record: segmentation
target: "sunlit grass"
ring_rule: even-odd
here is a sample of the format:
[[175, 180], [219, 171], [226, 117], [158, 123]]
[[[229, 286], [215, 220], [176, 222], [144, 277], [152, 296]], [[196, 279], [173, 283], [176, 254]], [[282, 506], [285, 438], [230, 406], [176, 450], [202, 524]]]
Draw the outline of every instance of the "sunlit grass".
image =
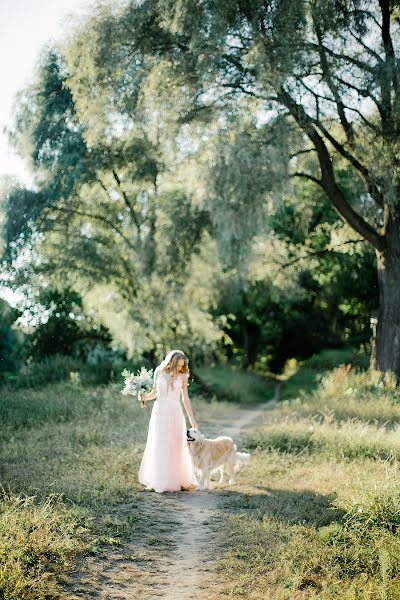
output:
[[[150, 541], [165, 524], [156, 521], [149, 526], [144, 513], [134, 500], [143, 487], [137, 482], [137, 474], [146, 438], [152, 402], [142, 409], [135, 398], [120, 395], [121, 384], [92, 387], [81, 386], [79, 380], [56, 383], [39, 389], [9, 390], [3, 394], [0, 404], [0, 417], [2, 424], [0, 475], [5, 494], [0, 505], [0, 518], [8, 528], [0, 540], [0, 596], [12, 600], [56, 597], [57, 577], [71, 569], [78, 554], [99, 550], [102, 546], [121, 543], [124, 536], [142, 528]], [[210, 425], [223, 414], [234, 418], [236, 407], [231, 403], [210, 401], [194, 396], [191, 400], [195, 415], [201, 424]], [[130, 517], [121, 516], [119, 507], [124, 505]]]
[[42, 503], [38, 503], [34, 497], [6, 495], [2, 498], [0, 517], [0, 596], [6, 600], [24, 598], [37, 599], [57, 597], [57, 588], [54, 574], [69, 568], [74, 557], [92, 550], [89, 538], [85, 534], [87, 530], [88, 516], [84, 509], [66, 504], [59, 496], [51, 495]]
[[[213, 521], [220, 550], [219, 575], [222, 589], [213, 588], [213, 599], [230, 597], [293, 599], [354, 600], [372, 598], [398, 599], [400, 566], [399, 418], [398, 392], [389, 377], [383, 382], [377, 375], [341, 367], [322, 374], [314, 390], [292, 386], [290, 397], [274, 407], [241, 442], [252, 452], [252, 461], [238, 472], [237, 484], [220, 489], [220, 512]], [[137, 551], [146, 554], [168, 542], [168, 530], [177, 526], [164, 513], [147, 515], [137, 479], [152, 402], [143, 410], [135, 400], [120, 394], [121, 384], [87, 387], [70, 381], [33, 390], [10, 390], [2, 400], [1, 481], [4, 488], [0, 516], [5, 534], [0, 540], [0, 591], [7, 600], [56, 598], [60, 582], [82, 554], [102, 552], [105, 547], [123, 544], [127, 536], [138, 535], [145, 545]], [[271, 399], [275, 385], [249, 374], [205, 368], [200, 375], [211, 385], [226, 386], [245, 402]], [[229, 390], [229, 400], [222, 402], [190, 394], [195, 416], [206, 433], [233, 422], [240, 409]], [[293, 377], [302, 385], [301, 367]]]
[[225, 534], [219, 571], [222, 582], [218, 597], [291, 600], [296, 599], [349, 600], [377, 598], [399, 599], [400, 563], [400, 502], [399, 471], [400, 444], [398, 392], [389, 377], [384, 381], [374, 373], [363, 372], [341, 367], [325, 374], [315, 388], [304, 388], [301, 373], [297, 376], [298, 390], [292, 382], [290, 398], [265, 415], [264, 421], [248, 433], [245, 443], [253, 456], [250, 464], [238, 474], [237, 485], [225, 492], [220, 505], [221, 513], [215, 520], [215, 531], [221, 531], [221, 523]]

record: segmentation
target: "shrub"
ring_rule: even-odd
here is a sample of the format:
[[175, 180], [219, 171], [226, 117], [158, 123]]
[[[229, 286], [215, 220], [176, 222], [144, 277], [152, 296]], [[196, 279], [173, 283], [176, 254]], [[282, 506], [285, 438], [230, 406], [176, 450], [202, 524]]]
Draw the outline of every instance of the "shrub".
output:
[[71, 373], [79, 373], [82, 384], [87, 385], [93, 385], [106, 384], [110, 382], [122, 380], [121, 374], [124, 368], [132, 370], [139, 370], [142, 365], [150, 367], [148, 360], [142, 359], [134, 362], [130, 361], [115, 362], [111, 360], [90, 364], [82, 362], [81, 360], [67, 355], [56, 354], [44, 358], [40, 361], [31, 363], [23, 367], [17, 374], [10, 376], [3, 382], [3, 386], [15, 389], [36, 388], [60, 381], [69, 380]]
[[80, 369], [81, 365], [80, 361], [69, 356], [57, 354], [52, 356], [49, 356], [38, 362], [33, 362], [25, 366], [13, 377], [8, 379], [7, 385], [13, 389], [30, 388], [36, 388], [50, 383], [68, 379], [71, 371], [76, 371]]
[[397, 484], [391, 484], [384, 489], [376, 490], [368, 490], [358, 502], [342, 499], [335, 500], [335, 506], [345, 509], [344, 521], [348, 527], [363, 528], [376, 527], [393, 531], [400, 527], [400, 490]]
[[[195, 370], [208, 390], [204, 390], [209, 397], [214, 395], [216, 398], [229, 401], [246, 404], [265, 402], [271, 399], [274, 394], [275, 387], [275, 383], [257, 374], [250, 371], [245, 371], [226, 365], [221, 364], [214, 367], [200, 367]], [[193, 391], [197, 390], [194, 385]]]

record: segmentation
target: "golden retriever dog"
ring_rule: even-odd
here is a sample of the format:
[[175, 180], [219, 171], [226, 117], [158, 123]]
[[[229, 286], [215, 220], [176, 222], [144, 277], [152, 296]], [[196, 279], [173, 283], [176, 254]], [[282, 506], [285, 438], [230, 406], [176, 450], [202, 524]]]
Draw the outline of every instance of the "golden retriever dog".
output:
[[219, 469], [220, 475], [219, 483], [223, 483], [224, 473], [227, 473], [229, 480], [229, 484], [233, 484], [235, 480], [235, 474], [241, 463], [250, 461], [250, 454], [239, 452], [231, 437], [223, 436], [213, 439], [208, 439], [198, 430], [192, 428], [187, 430], [187, 440], [194, 466], [200, 477], [198, 489], [201, 490], [210, 488], [210, 475]]

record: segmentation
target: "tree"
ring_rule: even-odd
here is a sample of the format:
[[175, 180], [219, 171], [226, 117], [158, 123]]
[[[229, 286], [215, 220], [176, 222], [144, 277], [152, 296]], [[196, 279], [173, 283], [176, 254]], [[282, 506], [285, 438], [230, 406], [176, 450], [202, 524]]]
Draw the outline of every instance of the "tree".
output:
[[[157, 73], [160, 89], [159, 98], [165, 108], [167, 97], [179, 97], [179, 103], [170, 103], [169, 111], [175, 110], [178, 124], [198, 118], [205, 122], [243, 106], [270, 112], [270, 128], [279, 114], [278, 122], [286, 122], [288, 131], [297, 131], [300, 144], [288, 163], [292, 177], [305, 178], [321, 188], [343, 220], [373, 246], [377, 258], [380, 296], [377, 341], [377, 366], [382, 371], [391, 370], [400, 375], [400, 191], [398, 143], [399, 135], [399, 3], [395, 0], [349, 0], [339, 3], [335, 0], [231, 0], [225, 2], [184, 0], [178, 3], [167, 0], [147, 0], [139, 3], [130, 3], [113, 12], [104, 8], [85, 26], [73, 45], [75, 66], [70, 63], [72, 73], [71, 86], [73, 92], [103, 90], [99, 110], [109, 114], [117, 108], [124, 113], [127, 98], [137, 98], [126, 86], [127, 72], [132, 82], [140, 76], [145, 80]], [[346, 197], [338, 179], [337, 162], [344, 159], [354, 172], [363, 179], [365, 187], [364, 202], [354, 207]], [[305, 151], [309, 153], [308, 170], [301, 170]], [[86, 50], [81, 42], [88, 34], [91, 42]], [[120, 90], [118, 100], [105, 90]], [[259, 149], [265, 154], [269, 149], [266, 142]], [[78, 65], [76, 55], [83, 59]]]
[[[81, 295], [86, 309], [110, 330], [119, 345], [125, 346], [130, 355], [156, 348], [160, 355], [174, 342], [184, 339], [199, 349], [209, 343], [201, 335], [218, 335], [218, 328], [213, 325], [202, 301], [188, 302], [187, 278], [193, 256], [200, 248], [209, 225], [206, 212], [193, 204], [183, 187], [176, 184], [167, 169], [174, 162], [170, 154], [163, 156], [164, 148], [150, 139], [145, 120], [137, 113], [135, 122], [120, 132], [114, 121], [106, 137], [96, 138], [80, 118], [66, 80], [67, 72], [64, 58], [53, 49], [42, 55], [35, 83], [20, 94], [20, 103], [11, 137], [22, 155], [29, 158], [36, 172], [37, 190], [27, 190], [15, 184], [6, 196], [5, 234], [10, 286], [14, 287], [51, 285], [69, 294], [68, 287]], [[58, 328], [59, 320], [53, 318], [37, 334], [46, 338], [52, 327]], [[71, 337], [61, 345], [66, 348], [76, 333], [74, 323], [69, 321]], [[197, 323], [190, 315], [197, 310]], [[44, 351], [39, 339], [39, 353]]]
[[[66, 289], [60, 291], [53, 289], [41, 290], [33, 308], [33, 311], [39, 302], [46, 315], [44, 322], [37, 324], [30, 334], [25, 354], [35, 360], [39, 360], [47, 356], [55, 354], [73, 355], [85, 359], [90, 349], [100, 342], [105, 345], [109, 345], [111, 338], [109, 332], [103, 327], [99, 327], [83, 314], [82, 305], [82, 300], [76, 292]], [[24, 313], [25, 320], [29, 309], [26, 306]]]

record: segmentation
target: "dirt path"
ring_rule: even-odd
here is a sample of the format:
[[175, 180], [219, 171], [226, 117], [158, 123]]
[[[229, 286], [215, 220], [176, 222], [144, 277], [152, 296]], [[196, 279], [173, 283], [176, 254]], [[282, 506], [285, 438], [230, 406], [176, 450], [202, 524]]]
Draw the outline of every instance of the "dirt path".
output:
[[[146, 499], [143, 493], [138, 493], [130, 505], [119, 506], [120, 519], [124, 518], [140, 505], [141, 536], [134, 536], [120, 549], [107, 552], [102, 556], [86, 559], [80, 574], [72, 581], [68, 581], [66, 598], [70, 600], [81, 598], [107, 600], [148, 600], [161, 597], [165, 600], [193, 600], [199, 597], [208, 598], [213, 584], [213, 569], [216, 553], [213, 543], [214, 535], [210, 527], [210, 520], [218, 509], [218, 489], [224, 489], [227, 484], [214, 484], [214, 490], [159, 494], [146, 492]], [[243, 429], [254, 424], [278, 400], [279, 390], [278, 386], [275, 397], [268, 402], [251, 409], [241, 409], [233, 424], [220, 421], [204, 429], [208, 438], [218, 435], [230, 435], [237, 443]]]
[[[173, 560], [168, 571], [167, 582], [163, 598], [167, 600], [192, 600], [200, 596], [200, 590], [204, 593], [212, 584], [212, 567], [215, 555], [213, 544], [214, 535], [210, 530], [209, 524], [210, 520], [218, 508], [218, 495], [212, 490], [198, 491], [181, 496], [178, 501], [179, 509], [177, 517], [181, 523], [175, 534], [176, 548]], [[216, 426], [217, 431], [207, 434], [211, 435], [227, 435], [237, 441], [243, 428], [250, 425], [266, 411], [270, 409], [277, 399], [277, 392], [274, 399], [261, 405], [256, 409], [248, 410], [229, 427]]]

